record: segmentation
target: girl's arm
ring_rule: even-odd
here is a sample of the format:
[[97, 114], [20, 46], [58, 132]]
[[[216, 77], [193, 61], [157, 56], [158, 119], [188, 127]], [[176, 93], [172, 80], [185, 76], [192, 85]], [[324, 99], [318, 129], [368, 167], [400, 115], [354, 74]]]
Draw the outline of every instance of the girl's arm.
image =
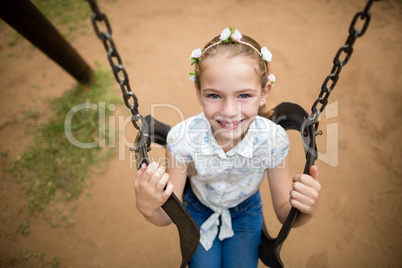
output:
[[171, 220], [161, 207], [165, 203], [172, 193], [174, 191], [177, 197], [181, 199], [186, 181], [187, 175], [186, 165], [179, 162], [172, 156], [168, 150], [167, 151], [168, 169], [167, 167], [167, 172], [164, 167], [155, 162], [150, 163], [149, 166], [143, 164], [139, 170], [138, 170], [134, 185], [136, 196], [136, 204], [137, 208], [144, 216], [147, 220], [156, 225], [161, 226], [169, 225], [172, 221]]
[[291, 207], [292, 206], [296, 208], [301, 212], [295, 222], [293, 227], [297, 227], [302, 225], [309, 221], [317, 212], [320, 204], [320, 194], [321, 186], [318, 180], [318, 170], [316, 166], [312, 166], [310, 169], [310, 175], [303, 174], [299, 174], [293, 177], [293, 180], [290, 179], [289, 166], [289, 154], [282, 162], [272, 169], [268, 170], [268, 178], [275, 212], [280, 222], [283, 224], [287, 217]]

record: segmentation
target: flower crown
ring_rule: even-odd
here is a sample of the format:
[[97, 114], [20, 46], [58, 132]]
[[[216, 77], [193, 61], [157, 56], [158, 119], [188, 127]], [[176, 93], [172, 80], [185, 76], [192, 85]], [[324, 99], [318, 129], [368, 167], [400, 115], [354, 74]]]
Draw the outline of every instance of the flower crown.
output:
[[[262, 47], [260, 51], [250, 44], [241, 40], [243, 36], [238, 30], [239, 29], [232, 30], [232, 27], [228, 27], [222, 31], [218, 42], [212, 44], [203, 50], [199, 48], [193, 50], [189, 59], [192, 65], [198, 63], [201, 59], [202, 54], [212, 47], [219, 44], [224, 43], [240, 43], [248, 46], [256, 51], [261, 57], [265, 61], [270, 62], [272, 59], [272, 54], [267, 47]], [[268, 82], [269, 80], [273, 86], [275, 82], [275, 76], [272, 74], [268, 76]], [[195, 81], [195, 73], [190, 73], [190, 80]]]

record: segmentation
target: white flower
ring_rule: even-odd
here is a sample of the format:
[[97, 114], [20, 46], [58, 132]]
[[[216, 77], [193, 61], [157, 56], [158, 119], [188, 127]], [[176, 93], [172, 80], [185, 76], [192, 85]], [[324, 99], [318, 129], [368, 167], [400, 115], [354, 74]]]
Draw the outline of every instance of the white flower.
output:
[[193, 50], [189, 59], [191, 62], [195, 62], [196, 60], [197, 59], [201, 57], [202, 53], [202, 52], [200, 48], [196, 48], [198, 49]]
[[276, 82], [276, 77], [271, 73], [268, 77], [268, 80], [273, 86]]
[[263, 47], [261, 50], [261, 55], [262, 59], [268, 62], [270, 62], [272, 59], [272, 54], [268, 49], [267, 47]]
[[201, 57], [202, 52], [200, 48], [196, 48], [198, 49], [193, 50], [191, 56], [191, 57], [196, 58], [197, 58]]
[[242, 34], [236, 29], [232, 35], [231, 34], [231, 39], [234, 41], [239, 42], [242, 37]]
[[220, 39], [221, 41], [225, 41], [229, 38], [231, 34], [231, 30], [228, 28], [230, 27], [226, 28], [221, 32]]

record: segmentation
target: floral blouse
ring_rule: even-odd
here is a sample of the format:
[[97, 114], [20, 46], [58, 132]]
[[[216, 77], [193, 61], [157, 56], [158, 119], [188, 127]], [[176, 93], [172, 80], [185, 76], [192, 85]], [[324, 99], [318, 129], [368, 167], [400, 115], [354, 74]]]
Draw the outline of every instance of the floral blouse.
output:
[[[194, 174], [189, 174], [192, 189], [200, 202], [212, 209], [214, 213], [200, 227], [201, 237], [200, 242], [206, 250], [210, 249], [217, 234], [221, 241], [234, 235], [232, 228], [230, 213], [228, 209], [236, 206], [255, 193], [258, 189], [263, 179], [264, 170], [276, 167], [286, 156], [289, 149], [289, 141], [285, 130], [280, 126], [265, 118], [258, 116], [250, 126], [246, 135], [235, 147], [225, 153], [214, 138], [210, 125], [203, 112], [177, 124], [169, 133], [167, 139], [168, 148], [172, 154], [179, 162], [188, 164], [188, 171], [194, 170]], [[219, 216], [222, 220], [219, 227]]]

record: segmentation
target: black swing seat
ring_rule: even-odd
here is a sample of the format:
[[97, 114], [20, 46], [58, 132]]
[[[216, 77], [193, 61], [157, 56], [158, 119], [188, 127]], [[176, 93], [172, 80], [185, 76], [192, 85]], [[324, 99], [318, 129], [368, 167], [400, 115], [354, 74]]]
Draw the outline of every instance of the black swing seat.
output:
[[[296, 104], [290, 103], [282, 103], [273, 109], [272, 117], [268, 118], [280, 125], [285, 129], [293, 129], [301, 132], [307, 160], [305, 166], [304, 173], [308, 174], [310, 168], [313, 164], [316, 158], [317, 154], [315, 143], [315, 134], [312, 123], [306, 127], [304, 125], [309, 115], [303, 108]], [[195, 252], [198, 246], [200, 237], [199, 230], [194, 221], [176, 196], [173, 194], [162, 207], [176, 225], [179, 233], [182, 258], [182, 263], [180, 267], [184, 268]], [[261, 242], [259, 246], [259, 257], [264, 264], [274, 268], [278, 267], [282, 268], [283, 264], [280, 257], [280, 251], [284, 241], [287, 237], [299, 212], [296, 208], [291, 208], [290, 212], [277, 237], [273, 238], [270, 236], [264, 222], [262, 229]], [[167, 135], [170, 130], [170, 126], [158, 121], [148, 114], [145, 119], [150, 129], [151, 141], [166, 147], [166, 141]], [[142, 154], [137, 154], [136, 159], [137, 163], [149, 162], [145, 152]]]

